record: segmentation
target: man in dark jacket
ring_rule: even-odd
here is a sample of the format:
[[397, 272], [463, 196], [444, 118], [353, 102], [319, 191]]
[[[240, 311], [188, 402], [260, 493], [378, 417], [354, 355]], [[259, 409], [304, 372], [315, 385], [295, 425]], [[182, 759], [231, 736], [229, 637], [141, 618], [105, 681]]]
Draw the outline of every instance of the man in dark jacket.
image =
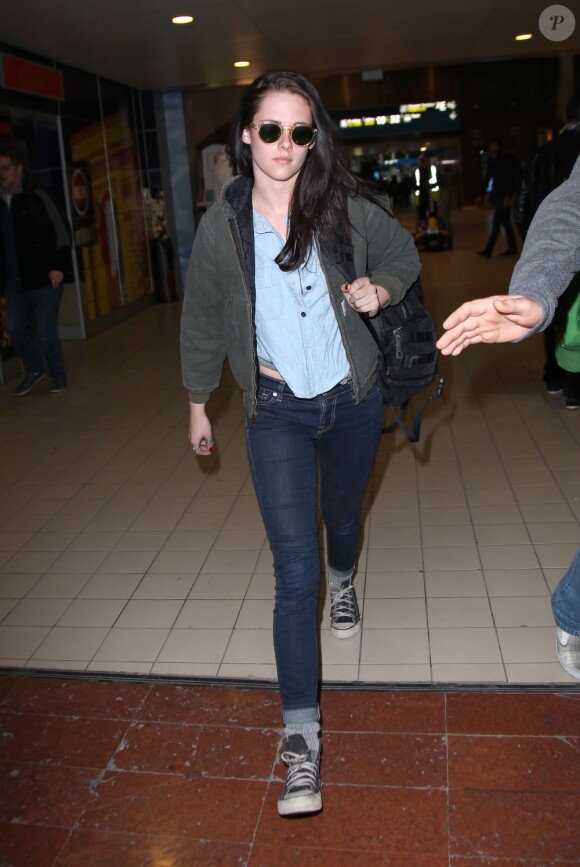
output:
[[539, 206], [546, 196], [562, 183], [568, 179], [580, 153], [580, 94], [575, 94], [568, 102], [566, 108], [566, 122], [556, 137], [539, 148], [527, 163], [521, 191], [515, 211], [516, 221], [524, 237]]
[[0, 149], [0, 289], [6, 298], [6, 328], [14, 347], [26, 369], [25, 377], [15, 391], [16, 396], [24, 396], [46, 375], [47, 369], [52, 379], [51, 393], [57, 393], [66, 389], [67, 381], [60, 341], [57, 329], [58, 315], [63, 289], [63, 280], [70, 261], [70, 241], [67, 228], [54, 202], [42, 191], [23, 191], [24, 156], [19, 146], [5, 146]]
[[500, 255], [517, 255], [517, 251], [515, 235], [511, 220], [511, 209], [521, 183], [521, 166], [519, 161], [513, 153], [503, 150], [499, 139], [495, 139], [490, 142], [489, 151], [490, 156], [478, 203], [480, 205], [491, 183], [490, 199], [494, 209], [491, 231], [485, 248], [479, 254], [488, 258], [492, 256], [493, 250], [502, 225], [505, 231], [508, 248]]
[[[568, 102], [566, 108], [566, 123], [560, 132], [553, 140], [542, 145], [528, 161], [522, 188], [515, 211], [515, 216], [518, 227], [524, 238], [532, 220], [539, 206], [550, 193], [568, 179], [580, 154], [580, 94], [575, 94]], [[544, 332], [546, 359], [544, 370], [544, 380], [548, 394], [560, 394], [563, 390], [567, 409], [573, 410], [580, 408], [580, 374], [563, 370], [558, 364], [556, 358], [556, 347], [562, 327], [561, 320], [566, 318], [567, 311], [575, 299], [575, 292], [571, 291], [563, 296], [555, 322], [549, 325]]]

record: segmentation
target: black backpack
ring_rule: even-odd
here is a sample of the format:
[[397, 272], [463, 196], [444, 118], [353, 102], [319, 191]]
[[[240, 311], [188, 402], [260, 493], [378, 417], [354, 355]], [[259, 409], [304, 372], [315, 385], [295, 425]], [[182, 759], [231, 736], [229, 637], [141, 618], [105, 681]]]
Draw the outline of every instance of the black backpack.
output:
[[[438, 351], [436, 346], [437, 334], [433, 319], [424, 305], [421, 282], [418, 278], [399, 303], [385, 307], [372, 320], [366, 313], [361, 316], [378, 346], [379, 354], [378, 381], [385, 405], [393, 408], [395, 421], [383, 429], [386, 433], [401, 428], [411, 443], [419, 442], [422, 418], [429, 403], [442, 395], [444, 387], [444, 377], [437, 372]], [[409, 402], [413, 396], [429, 386], [437, 379], [437, 387], [422, 403], [409, 426], [405, 423], [404, 419]]]
[[[419, 441], [421, 423], [426, 407], [443, 393], [444, 378], [437, 373], [438, 351], [436, 345], [437, 335], [434, 321], [424, 305], [421, 281], [418, 277], [399, 303], [385, 307], [373, 319], [366, 313], [359, 314], [377, 344], [378, 350], [378, 382], [385, 405], [392, 407], [395, 419], [393, 423], [383, 429], [383, 433], [391, 433], [399, 427], [413, 444]], [[346, 283], [352, 283], [359, 275], [355, 274], [352, 245], [348, 236], [338, 237], [328, 228], [321, 237], [321, 245], [329, 257], [342, 272]], [[410, 399], [436, 379], [437, 389], [424, 400], [408, 427], [404, 420]]]

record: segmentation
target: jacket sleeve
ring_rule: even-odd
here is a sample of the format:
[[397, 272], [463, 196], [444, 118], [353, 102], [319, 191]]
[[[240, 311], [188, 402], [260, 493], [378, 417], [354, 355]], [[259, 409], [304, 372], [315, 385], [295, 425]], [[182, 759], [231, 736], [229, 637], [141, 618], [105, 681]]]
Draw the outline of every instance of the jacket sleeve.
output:
[[538, 209], [530, 225], [521, 257], [514, 270], [509, 288], [509, 294], [520, 294], [525, 295], [540, 303], [546, 312], [543, 320], [525, 336], [545, 329], [553, 319], [559, 298], [568, 286], [572, 278], [580, 269], [580, 209], [578, 205], [580, 198], [580, 157], [569, 179], [546, 197]]
[[223, 298], [218, 279], [215, 256], [215, 236], [212, 232], [208, 212], [203, 218], [197, 231], [188, 268], [181, 319], [181, 359], [183, 384], [188, 389], [190, 400], [195, 403], [206, 403], [219, 384], [226, 354], [223, 302]]
[[412, 236], [399, 222], [396, 218], [379, 206], [365, 200], [368, 259], [368, 273], [374, 283], [384, 287], [390, 294], [390, 304], [396, 304], [401, 301], [407, 291], [417, 278], [421, 270], [421, 264], [418, 251]]

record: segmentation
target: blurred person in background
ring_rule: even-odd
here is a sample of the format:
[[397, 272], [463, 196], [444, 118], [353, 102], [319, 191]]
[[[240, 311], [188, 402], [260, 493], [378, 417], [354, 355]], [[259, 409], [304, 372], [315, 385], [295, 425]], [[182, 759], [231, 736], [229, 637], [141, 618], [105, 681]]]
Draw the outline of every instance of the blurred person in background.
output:
[[516, 239], [511, 219], [511, 210], [520, 187], [522, 176], [521, 164], [514, 154], [503, 149], [499, 139], [493, 139], [489, 145], [489, 154], [486, 171], [481, 189], [481, 193], [476, 202], [480, 207], [488, 192], [493, 209], [492, 224], [486, 247], [478, 254], [487, 258], [491, 258], [501, 227], [504, 230], [508, 247], [499, 255], [517, 255]]
[[[555, 138], [541, 146], [527, 163], [521, 190], [514, 209], [514, 217], [524, 240], [532, 220], [540, 204], [551, 192], [568, 178], [580, 153], [580, 94], [575, 94], [568, 102], [566, 108], [566, 123]], [[557, 332], [562, 326], [558, 323], [551, 322], [543, 332], [546, 357], [544, 372], [544, 380], [547, 392], [554, 395], [564, 393], [565, 402], [567, 409], [578, 409], [580, 405], [580, 374], [573, 371], [567, 371], [558, 364], [556, 357]], [[559, 318], [564, 315], [566, 308], [571, 306], [575, 299], [570, 291], [560, 302]]]
[[23, 150], [17, 145], [0, 146], [0, 289], [5, 296], [6, 308], [6, 328], [13, 346], [25, 367], [25, 377], [13, 393], [18, 397], [26, 395], [49, 373], [52, 379], [50, 393], [59, 393], [67, 388], [67, 378], [57, 326], [65, 273], [70, 269], [71, 242], [68, 227], [55, 202], [43, 190], [27, 189], [24, 184], [26, 162]]

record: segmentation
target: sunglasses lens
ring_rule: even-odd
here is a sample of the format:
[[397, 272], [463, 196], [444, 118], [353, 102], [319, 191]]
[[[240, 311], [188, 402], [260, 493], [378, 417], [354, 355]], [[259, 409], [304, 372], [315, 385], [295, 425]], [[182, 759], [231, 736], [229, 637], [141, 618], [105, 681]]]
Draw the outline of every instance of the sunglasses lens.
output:
[[273, 143], [279, 140], [282, 134], [282, 129], [277, 123], [262, 123], [259, 127], [259, 135], [263, 142], [269, 144]]
[[309, 125], [301, 125], [296, 126], [292, 129], [291, 136], [293, 143], [299, 146], [308, 146], [313, 141], [314, 135], [314, 129]]

